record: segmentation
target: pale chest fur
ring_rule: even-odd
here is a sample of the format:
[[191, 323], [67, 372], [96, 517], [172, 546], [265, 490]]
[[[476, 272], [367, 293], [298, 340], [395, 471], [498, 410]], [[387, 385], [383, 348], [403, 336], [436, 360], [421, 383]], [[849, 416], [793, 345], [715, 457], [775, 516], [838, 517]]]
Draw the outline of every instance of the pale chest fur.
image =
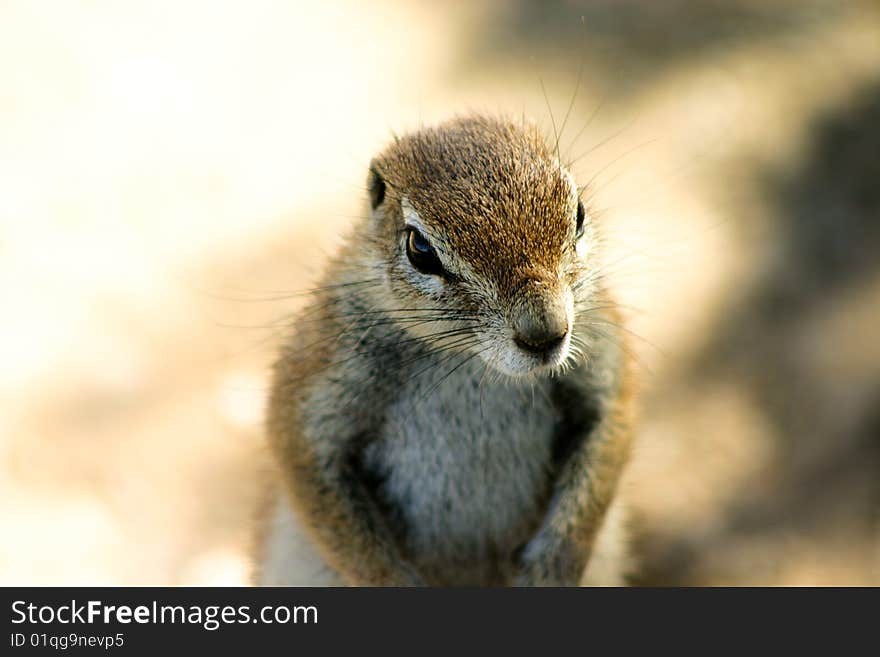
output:
[[551, 400], [548, 381], [520, 385], [485, 381], [485, 365], [476, 360], [465, 364], [438, 384], [450, 367], [415, 377], [403, 384], [396, 399], [386, 410], [380, 434], [365, 449], [363, 464], [378, 479], [377, 494], [388, 508], [411, 558], [423, 568], [449, 581], [491, 581], [499, 577], [514, 550], [531, 536], [542, 517], [550, 488], [551, 453], [558, 415]]

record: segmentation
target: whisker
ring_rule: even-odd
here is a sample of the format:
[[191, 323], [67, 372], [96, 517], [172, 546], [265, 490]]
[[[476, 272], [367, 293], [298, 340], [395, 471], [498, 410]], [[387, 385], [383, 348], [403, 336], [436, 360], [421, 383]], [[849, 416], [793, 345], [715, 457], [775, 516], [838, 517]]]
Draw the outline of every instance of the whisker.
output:
[[480, 350], [466, 355], [466, 357], [458, 364], [452, 368], [445, 374], [441, 378], [438, 382], [430, 388], [422, 395], [420, 397], [418, 403], [422, 403], [445, 381], [456, 371], [476, 357], [480, 355]]
[[623, 325], [611, 321], [601, 320], [595, 320], [587, 323], [592, 325], [599, 324], [611, 326], [630, 335], [635, 338], [642, 341], [647, 345], [651, 347], [664, 357], [667, 358], [670, 356], [657, 345], [648, 340], [641, 335], [635, 332]]
[[[268, 302], [285, 300], [318, 294], [322, 292], [343, 288], [375, 284], [382, 281], [377, 278], [336, 284], [301, 290], [287, 291], [289, 290], [259, 290], [258, 294], [267, 294], [273, 296], [257, 297], [229, 297], [206, 291], [204, 292], [205, 296], [219, 300], [245, 303], [258, 302]], [[241, 292], [247, 292], [247, 290], [238, 290]]]
[[628, 149], [604, 165], [596, 172], [595, 172], [583, 187], [586, 190], [591, 190], [594, 182], [598, 177], [612, 166], [621, 160], [627, 157], [638, 150], [652, 143], [659, 141], [657, 138], [653, 138], [640, 143]]
[[556, 124], [552, 109], [543, 80], [539, 76], [539, 81], [542, 92], [550, 117], [554, 133], [556, 155], [558, 161], [560, 159], [559, 154], [559, 132], [557, 131]]
[[[584, 157], [599, 149], [628, 130], [635, 124], [637, 119], [634, 117], [625, 125], [607, 137], [604, 138], [584, 152], [569, 162], [568, 166], [572, 167]], [[584, 189], [587, 186], [583, 186]]]
[[591, 325], [590, 330], [609, 341], [625, 353], [636, 363], [646, 371], [649, 375], [653, 376], [654, 374], [653, 370], [644, 363], [643, 359], [624, 342], [617, 339], [617, 337], [610, 333]]
[[[559, 132], [559, 136], [560, 140], [564, 134], [567, 123], [575, 103], [579, 90], [584, 70], [585, 62], [584, 58], [582, 57], [580, 62], [574, 91], [572, 95]], [[558, 141], [557, 142], [557, 156], [559, 156], [559, 152]]]

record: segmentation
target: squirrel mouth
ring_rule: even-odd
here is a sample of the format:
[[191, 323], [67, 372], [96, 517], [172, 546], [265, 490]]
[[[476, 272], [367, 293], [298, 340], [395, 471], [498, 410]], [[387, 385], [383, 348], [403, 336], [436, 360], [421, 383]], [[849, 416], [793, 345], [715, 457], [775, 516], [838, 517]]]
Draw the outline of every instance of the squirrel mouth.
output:
[[565, 361], [568, 353], [568, 345], [569, 339], [567, 334], [549, 349], [539, 354], [533, 356], [540, 360], [540, 367], [550, 369], [560, 365]]
[[570, 339], [570, 329], [567, 323], [561, 331], [536, 335], [515, 335], [512, 340], [520, 352], [532, 359], [536, 360], [542, 365], [556, 365], [562, 362], [566, 356]]
[[564, 363], [569, 356], [571, 339], [570, 332], [566, 331], [565, 334], [551, 341], [547, 341], [540, 349], [533, 344], [522, 345], [516, 338], [510, 348], [504, 349], [504, 353], [493, 359], [492, 364], [497, 369], [511, 377], [518, 378], [544, 374], [549, 374]]
[[549, 364], [554, 361], [557, 360], [564, 348], [568, 338], [568, 331], [562, 334], [553, 337], [536, 344], [522, 339], [518, 336], [514, 338], [514, 342], [521, 351], [537, 359], [543, 364]]

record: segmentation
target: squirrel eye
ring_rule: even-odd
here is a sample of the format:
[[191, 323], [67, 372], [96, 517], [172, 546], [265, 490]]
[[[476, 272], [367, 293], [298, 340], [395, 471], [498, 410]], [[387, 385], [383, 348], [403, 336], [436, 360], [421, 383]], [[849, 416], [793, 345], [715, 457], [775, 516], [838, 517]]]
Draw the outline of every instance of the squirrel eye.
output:
[[444, 269], [434, 249], [426, 238], [415, 228], [409, 227], [407, 231], [406, 248], [407, 255], [410, 262], [417, 270], [424, 274], [433, 275], [444, 275]]
[[582, 202], [578, 201], [577, 211], [576, 218], [576, 239], [579, 239], [583, 236], [584, 232], [585, 210]]

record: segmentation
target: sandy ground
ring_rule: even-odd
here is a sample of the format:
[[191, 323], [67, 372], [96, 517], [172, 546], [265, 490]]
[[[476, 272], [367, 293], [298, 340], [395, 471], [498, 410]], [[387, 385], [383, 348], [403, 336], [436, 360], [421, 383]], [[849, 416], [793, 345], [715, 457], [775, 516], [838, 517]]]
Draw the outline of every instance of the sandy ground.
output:
[[590, 203], [608, 234], [607, 273], [628, 311], [642, 382], [642, 425], [636, 457], [624, 484], [635, 510], [636, 581], [648, 584], [880, 584], [880, 198], [880, 7], [870, 2], [626, 2], [399, 3], [168, 2], [4, 3], [0, 13], [0, 273], [5, 340], [0, 343], [0, 584], [239, 584], [247, 581], [251, 519], [265, 476], [261, 423], [268, 369], [279, 337], [349, 224], [363, 212], [365, 167], [372, 153], [397, 132], [468, 110], [528, 114], [553, 135], [568, 114], [560, 140], [581, 181], [593, 180]]

